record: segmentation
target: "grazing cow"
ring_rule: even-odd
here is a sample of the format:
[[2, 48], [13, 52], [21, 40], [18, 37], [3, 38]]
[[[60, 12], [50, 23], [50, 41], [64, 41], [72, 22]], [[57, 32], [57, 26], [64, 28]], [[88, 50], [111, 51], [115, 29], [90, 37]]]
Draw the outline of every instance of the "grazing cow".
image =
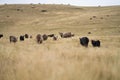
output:
[[58, 36], [53, 36], [53, 40], [56, 41], [58, 38]]
[[24, 41], [24, 36], [20, 36], [20, 41]]
[[63, 38], [68, 38], [73, 36], [75, 35], [70, 32], [64, 33], [59, 32], [59, 33], [62, 39]]
[[98, 40], [91, 40], [92, 46], [95, 47], [100, 47], [100, 41]]
[[54, 34], [49, 34], [48, 37], [54, 37]]
[[48, 36], [45, 34], [43, 34], [42, 37], [44, 41], [48, 39]]
[[28, 38], [29, 37], [28, 34], [25, 34], [25, 38]]
[[0, 34], [0, 38], [4, 37], [3, 36], [3, 34]]
[[41, 44], [42, 42], [42, 37], [39, 33], [36, 37], [37, 41], [37, 43]]
[[12, 42], [15, 43], [17, 42], [17, 38], [14, 36], [11, 36], [9, 37], [10, 43]]
[[88, 47], [89, 39], [87, 37], [78, 38], [80, 39], [80, 44], [83, 46]]

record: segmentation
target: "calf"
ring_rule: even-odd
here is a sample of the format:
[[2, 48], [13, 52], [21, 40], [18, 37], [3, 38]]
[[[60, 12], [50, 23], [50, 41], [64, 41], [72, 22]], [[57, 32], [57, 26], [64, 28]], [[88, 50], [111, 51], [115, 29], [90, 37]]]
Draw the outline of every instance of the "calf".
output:
[[91, 40], [92, 46], [95, 47], [100, 47], [100, 41], [98, 40]]
[[88, 47], [89, 39], [86, 37], [81, 37], [83, 38], [79, 38], [80, 42], [81, 45], [87, 47]]

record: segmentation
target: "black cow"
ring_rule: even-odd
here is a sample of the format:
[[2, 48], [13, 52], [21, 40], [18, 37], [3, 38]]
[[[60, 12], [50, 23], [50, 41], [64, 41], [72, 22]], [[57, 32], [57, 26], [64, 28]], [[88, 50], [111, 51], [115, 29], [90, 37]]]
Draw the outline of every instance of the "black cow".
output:
[[4, 37], [3, 36], [3, 34], [0, 34], [0, 38]]
[[91, 40], [92, 46], [95, 47], [100, 47], [100, 41], [98, 40]]
[[48, 36], [45, 34], [43, 34], [42, 37], [44, 41], [48, 39]]
[[42, 42], [42, 37], [39, 33], [36, 37], [37, 41], [37, 43], [41, 44]]
[[73, 36], [75, 35], [70, 32], [64, 33], [59, 32], [59, 33], [62, 39], [63, 38], [68, 38]]
[[9, 37], [10, 43], [12, 42], [15, 43], [17, 42], [17, 38], [14, 36], [11, 36]]
[[48, 37], [54, 37], [54, 34], [49, 34]]
[[20, 36], [20, 41], [24, 41], [24, 36]]
[[89, 39], [87, 37], [78, 38], [80, 39], [80, 44], [83, 46], [88, 47]]
[[29, 35], [27, 34], [25, 34], [25, 38], [29, 38]]

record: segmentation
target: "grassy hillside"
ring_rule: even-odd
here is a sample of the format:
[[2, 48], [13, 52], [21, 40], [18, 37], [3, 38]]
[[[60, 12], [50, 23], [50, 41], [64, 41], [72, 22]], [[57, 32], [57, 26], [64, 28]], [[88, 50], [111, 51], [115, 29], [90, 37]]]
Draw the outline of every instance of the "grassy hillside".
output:
[[[67, 5], [41, 5], [43, 4], [35, 5], [36, 4], [28, 5], [22, 5], [16, 4], [18, 5], [0, 5], [0, 33], [4, 33], [4, 37], [0, 39], [0, 80], [119, 80], [120, 78], [119, 73], [120, 75], [120, 6], [100, 7], [79, 7]], [[37, 44], [35, 38], [37, 33], [44, 34], [54, 33], [58, 36], [58, 32], [71, 32], [75, 34], [75, 37], [69, 38], [67, 39], [63, 39], [59, 37], [57, 41], [54, 41], [50, 38], [42, 44]], [[99, 39], [101, 42], [101, 48], [93, 48], [90, 42], [88, 48], [82, 47], [79, 43], [79, 37], [83, 37], [81, 36], [86, 36], [90, 39]], [[9, 36], [12, 35], [18, 36], [24, 34], [27, 33], [34, 37], [31, 39], [27, 39], [23, 42], [18, 41], [16, 44], [11, 44], [9, 41]], [[46, 10], [46, 12], [42, 12], [42, 10]], [[93, 18], [94, 15], [97, 18]], [[88, 34], [89, 31], [92, 34]], [[89, 19], [92, 18], [92, 20]]]

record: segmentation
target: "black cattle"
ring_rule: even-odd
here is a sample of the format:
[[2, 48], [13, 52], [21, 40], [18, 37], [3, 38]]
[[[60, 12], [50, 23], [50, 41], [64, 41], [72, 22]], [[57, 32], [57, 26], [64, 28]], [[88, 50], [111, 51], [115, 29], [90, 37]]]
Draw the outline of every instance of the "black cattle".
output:
[[48, 37], [54, 37], [54, 34], [49, 34]]
[[95, 47], [100, 47], [100, 41], [98, 40], [91, 40], [92, 46]]
[[43, 34], [42, 37], [44, 41], [48, 39], [48, 36], [45, 34]]
[[42, 37], [39, 33], [36, 37], [37, 43], [41, 44], [42, 42]]
[[53, 36], [53, 40], [56, 41], [58, 37], [59, 36]]
[[27, 34], [23, 35], [26, 37], [24, 38], [29, 38], [29, 35]]
[[62, 39], [63, 38], [68, 38], [73, 36], [75, 35], [70, 32], [64, 33], [59, 32], [59, 33]]
[[88, 47], [89, 39], [87, 37], [78, 38], [80, 39], [80, 44], [83, 46]]
[[20, 36], [20, 41], [24, 41], [24, 36]]
[[11, 36], [9, 37], [10, 43], [12, 42], [15, 43], [17, 42], [17, 38], [14, 36]]
[[4, 37], [3, 36], [3, 34], [0, 34], [0, 38]]

